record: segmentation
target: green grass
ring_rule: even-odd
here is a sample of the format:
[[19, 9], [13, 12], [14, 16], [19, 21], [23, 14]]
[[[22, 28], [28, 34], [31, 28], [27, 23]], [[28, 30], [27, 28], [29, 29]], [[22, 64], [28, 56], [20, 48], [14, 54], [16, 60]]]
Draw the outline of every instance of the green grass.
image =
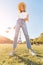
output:
[[39, 56], [32, 56], [29, 54], [29, 50], [27, 49], [26, 44], [18, 44], [16, 50], [15, 49], [15, 53], [14, 57], [10, 57], [9, 54], [12, 49], [12, 44], [0, 44], [0, 65], [43, 65], [43, 45], [39, 45], [35, 46], [37, 45], [32, 45], [32, 47], [34, 50], [38, 55]]

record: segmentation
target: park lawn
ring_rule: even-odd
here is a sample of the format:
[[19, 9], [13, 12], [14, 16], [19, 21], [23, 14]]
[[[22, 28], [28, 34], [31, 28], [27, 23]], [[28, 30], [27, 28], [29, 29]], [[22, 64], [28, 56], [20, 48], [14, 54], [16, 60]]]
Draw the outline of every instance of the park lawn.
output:
[[32, 56], [29, 52], [29, 51], [26, 46], [26, 44], [18, 44], [16, 50], [15, 51], [15, 55], [12, 57], [9, 56], [10, 51], [12, 50], [12, 46], [14, 45], [11, 44], [0, 44], [0, 65], [43, 65], [43, 45], [32, 45], [32, 47], [34, 50], [38, 55], [39, 56]]

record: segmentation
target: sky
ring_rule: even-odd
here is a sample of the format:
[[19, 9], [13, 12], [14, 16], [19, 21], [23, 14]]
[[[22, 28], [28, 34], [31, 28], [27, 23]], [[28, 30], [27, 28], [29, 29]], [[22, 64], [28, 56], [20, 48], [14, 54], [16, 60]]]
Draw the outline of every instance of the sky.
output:
[[[26, 22], [28, 33], [30, 38], [35, 38], [39, 36], [40, 36], [40, 35], [43, 31], [43, 0], [0, 0], [0, 35], [7, 37], [13, 40], [15, 35], [15, 30], [12, 28], [16, 25], [17, 19], [17, 12], [18, 14], [17, 7], [19, 2], [23, 2], [26, 3], [26, 8], [27, 6], [26, 11], [28, 12], [29, 16], [29, 20], [30, 21]], [[22, 29], [21, 30], [21, 39], [24, 40], [25, 40], [25, 39]], [[8, 33], [5, 31], [9, 30], [9, 32]], [[12, 29], [7, 28], [9, 27]]]

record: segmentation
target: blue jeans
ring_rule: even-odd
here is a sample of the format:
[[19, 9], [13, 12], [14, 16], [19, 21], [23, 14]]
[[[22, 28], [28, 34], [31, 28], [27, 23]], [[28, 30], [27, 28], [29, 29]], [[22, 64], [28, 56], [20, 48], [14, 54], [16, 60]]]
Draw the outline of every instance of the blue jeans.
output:
[[24, 33], [26, 40], [27, 47], [28, 49], [32, 47], [31, 46], [28, 33], [27, 29], [26, 24], [23, 19], [18, 19], [16, 25], [15, 31], [15, 35], [13, 45], [13, 49], [17, 47], [17, 41], [20, 28], [21, 27]]

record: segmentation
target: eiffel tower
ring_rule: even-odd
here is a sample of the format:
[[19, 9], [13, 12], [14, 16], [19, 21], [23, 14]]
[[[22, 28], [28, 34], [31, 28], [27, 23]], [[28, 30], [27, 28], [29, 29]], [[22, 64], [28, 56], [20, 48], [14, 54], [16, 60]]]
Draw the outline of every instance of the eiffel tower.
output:
[[22, 44], [20, 43], [22, 43], [21, 36], [21, 29], [19, 33], [19, 38], [18, 43]]

